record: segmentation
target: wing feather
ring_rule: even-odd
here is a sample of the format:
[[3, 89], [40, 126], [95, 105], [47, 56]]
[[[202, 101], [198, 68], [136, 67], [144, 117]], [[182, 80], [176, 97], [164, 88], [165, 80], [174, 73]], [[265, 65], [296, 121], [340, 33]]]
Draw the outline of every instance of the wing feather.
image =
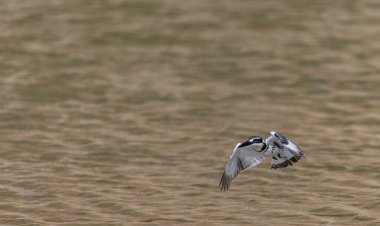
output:
[[284, 146], [286, 150], [292, 154], [297, 160], [297, 162], [300, 158], [304, 157], [304, 153], [299, 146], [286, 137], [279, 133], [274, 131], [272, 131], [271, 134], [272, 135], [271, 138], [279, 142], [283, 146]]
[[237, 177], [239, 173], [259, 164], [265, 159], [263, 155], [262, 154], [250, 149], [246, 148], [238, 148], [239, 144], [237, 144], [226, 166], [223, 174], [220, 181], [219, 185], [221, 189], [221, 190], [226, 191], [229, 189], [230, 184], [233, 179]]
[[271, 166], [272, 169], [285, 168], [290, 165], [291, 166], [293, 165], [292, 161], [285, 158], [277, 158], [273, 157], [272, 161]]
[[304, 158], [304, 152], [300, 149], [298, 145], [297, 145], [289, 139], [277, 132], [271, 132], [272, 136], [271, 135], [272, 139], [276, 140], [278, 145], [279, 142], [284, 147], [282, 151], [277, 155], [279, 156], [272, 157], [272, 161], [271, 166], [272, 169], [285, 168], [288, 166], [292, 166], [294, 162], [295, 163], [298, 162], [303, 156]]

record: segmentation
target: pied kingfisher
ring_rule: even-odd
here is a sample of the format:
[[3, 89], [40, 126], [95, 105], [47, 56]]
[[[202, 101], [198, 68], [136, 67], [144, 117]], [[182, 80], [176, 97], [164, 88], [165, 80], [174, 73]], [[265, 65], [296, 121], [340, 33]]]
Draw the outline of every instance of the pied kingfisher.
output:
[[241, 172], [259, 164], [267, 157], [272, 157], [271, 168], [273, 169], [284, 168], [300, 160], [304, 155], [303, 151], [293, 142], [278, 132], [272, 131], [271, 134], [268, 138], [264, 139], [259, 136], [250, 136], [245, 142], [237, 144], [233, 150], [220, 181], [219, 185], [222, 191], [228, 190], [231, 182]]

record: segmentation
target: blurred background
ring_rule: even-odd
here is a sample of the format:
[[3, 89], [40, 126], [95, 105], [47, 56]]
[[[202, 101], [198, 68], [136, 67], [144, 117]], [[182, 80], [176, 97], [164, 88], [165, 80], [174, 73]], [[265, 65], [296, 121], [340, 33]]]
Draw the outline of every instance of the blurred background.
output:
[[[380, 159], [378, 155], [380, 124], [380, 3], [376, 1], [339, 0], [335, 1], [271, 0], [204, 1], [90, 0], [65, 1], [61, 0], [1, 0], [0, 15], [0, 93], [1, 97], [0, 120], [0, 224], [9, 225], [281, 225], [380, 225]], [[269, 160], [253, 169], [243, 173], [233, 183], [229, 192], [220, 192], [217, 186], [227, 160], [235, 144], [252, 135], [267, 137], [272, 129], [281, 132], [301, 146], [307, 159], [284, 170], [271, 170]]]

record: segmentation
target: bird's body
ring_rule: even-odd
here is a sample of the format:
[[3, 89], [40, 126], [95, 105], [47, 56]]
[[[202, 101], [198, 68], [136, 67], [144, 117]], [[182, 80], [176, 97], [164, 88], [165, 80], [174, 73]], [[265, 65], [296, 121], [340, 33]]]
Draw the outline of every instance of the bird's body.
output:
[[269, 137], [263, 140], [260, 136], [252, 136], [242, 143], [238, 143], [235, 147], [226, 166], [219, 185], [223, 191], [228, 190], [231, 182], [239, 173], [261, 163], [267, 156], [272, 158], [271, 168], [273, 169], [284, 168], [300, 160], [304, 155], [303, 151], [293, 142], [279, 133], [273, 131]]

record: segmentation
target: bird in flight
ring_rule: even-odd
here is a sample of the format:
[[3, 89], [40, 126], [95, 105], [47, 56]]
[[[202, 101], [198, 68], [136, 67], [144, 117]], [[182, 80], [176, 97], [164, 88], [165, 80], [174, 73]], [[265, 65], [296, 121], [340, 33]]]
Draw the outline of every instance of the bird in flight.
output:
[[284, 168], [292, 165], [300, 160], [304, 156], [304, 152], [293, 142], [278, 132], [272, 131], [270, 136], [268, 138], [264, 139], [258, 136], [250, 136], [245, 142], [237, 144], [233, 150], [220, 181], [219, 186], [222, 191], [227, 191], [232, 180], [237, 177], [239, 173], [259, 164], [267, 157], [272, 157], [271, 168], [273, 169]]

